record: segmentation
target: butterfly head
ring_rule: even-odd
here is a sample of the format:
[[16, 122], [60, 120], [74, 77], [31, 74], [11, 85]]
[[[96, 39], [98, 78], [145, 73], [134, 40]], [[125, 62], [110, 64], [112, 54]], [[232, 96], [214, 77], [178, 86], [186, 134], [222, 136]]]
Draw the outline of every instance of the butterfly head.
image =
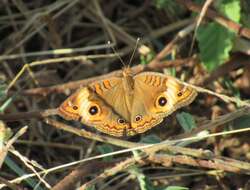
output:
[[129, 77], [133, 76], [133, 74], [130, 67], [128, 66], [124, 66], [122, 70], [122, 73], [123, 77]]

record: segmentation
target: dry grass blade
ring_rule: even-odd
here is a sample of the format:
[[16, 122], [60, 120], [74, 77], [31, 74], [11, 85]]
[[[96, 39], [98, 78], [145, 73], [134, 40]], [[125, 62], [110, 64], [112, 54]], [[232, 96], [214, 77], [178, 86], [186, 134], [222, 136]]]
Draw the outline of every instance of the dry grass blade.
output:
[[0, 169], [8, 152], [10, 148], [16, 140], [26, 132], [28, 128], [26, 125], [25, 127], [21, 128], [12, 138], [7, 141], [5, 146], [3, 146], [0, 150]]
[[193, 52], [193, 48], [195, 41], [195, 39], [197, 34], [197, 30], [201, 23], [203, 18], [204, 18], [207, 10], [211, 4], [212, 2], [213, 4], [213, 0], [206, 0], [199, 15], [197, 20], [196, 25], [194, 32], [193, 39], [192, 37], [192, 42], [189, 53], [191, 56], [192, 50]]

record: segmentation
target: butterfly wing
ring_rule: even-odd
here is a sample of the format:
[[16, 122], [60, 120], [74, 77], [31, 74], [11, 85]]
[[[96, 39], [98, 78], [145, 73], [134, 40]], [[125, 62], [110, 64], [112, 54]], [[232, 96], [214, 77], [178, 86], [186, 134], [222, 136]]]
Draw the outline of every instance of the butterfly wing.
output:
[[130, 117], [131, 109], [128, 104], [126, 100], [126, 96], [127, 92], [124, 88], [123, 82], [123, 78], [121, 77], [113, 77], [108, 79], [95, 82], [91, 84], [90, 83], [90, 88], [104, 101], [117, 113], [123, 117], [126, 121], [129, 121]]
[[95, 127], [98, 130], [104, 133], [116, 136], [130, 135], [134, 135], [135, 133], [127, 119], [124, 117], [129, 117], [129, 111], [124, 100], [124, 95], [122, 89], [121, 79], [117, 77], [106, 80], [99, 81], [91, 84], [87, 87], [81, 89], [72, 95], [62, 103], [58, 110], [60, 115], [66, 119], [73, 120], [79, 120], [83, 123], [87, 125]]
[[161, 122], [163, 118], [170, 114], [179, 108], [185, 106], [189, 104], [193, 101], [197, 94], [197, 93], [194, 89], [190, 87], [185, 85], [173, 77], [158, 73], [152, 72], [146, 72], [139, 74], [134, 77], [134, 99], [132, 108], [131, 119], [131, 125], [134, 130], [138, 133], [142, 133], [153, 127]]

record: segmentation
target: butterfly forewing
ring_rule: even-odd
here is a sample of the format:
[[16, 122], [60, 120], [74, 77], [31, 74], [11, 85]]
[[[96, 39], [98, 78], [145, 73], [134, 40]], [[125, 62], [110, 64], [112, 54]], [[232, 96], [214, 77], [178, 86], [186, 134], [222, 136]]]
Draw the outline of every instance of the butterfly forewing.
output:
[[124, 88], [123, 89], [123, 84], [122, 77], [114, 77], [109, 79], [96, 82], [91, 84], [90, 86], [96, 94], [108, 104], [114, 111], [120, 115], [127, 121], [129, 121], [130, 117], [131, 108], [127, 105], [126, 98], [126, 92]]
[[80, 89], [69, 97], [59, 106], [58, 111], [59, 115], [60, 115], [66, 119], [69, 120], [79, 120], [81, 116], [79, 114], [79, 109], [78, 105], [81, 105], [83, 101], [82, 100], [86, 99], [88, 96], [88, 92], [84, 90]]

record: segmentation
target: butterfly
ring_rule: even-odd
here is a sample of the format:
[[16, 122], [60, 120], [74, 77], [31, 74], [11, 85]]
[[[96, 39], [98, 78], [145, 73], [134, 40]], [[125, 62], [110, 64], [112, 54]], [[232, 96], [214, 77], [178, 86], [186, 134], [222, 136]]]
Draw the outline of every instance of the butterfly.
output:
[[91, 126], [104, 133], [115, 136], [132, 136], [144, 132], [161, 123], [164, 118], [179, 108], [190, 104], [195, 98], [197, 94], [196, 90], [191, 87], [184, 84], [174, 77], [155, 72], [144, 72], [134, 75], [131, 72], [129, 68], [123, 70], [122, 76], [116, 76], [91, 83], [87, 86], [79, 89], [69, 97], [59, 106], [58, 111], [59, 115], [68, 120], [77, 120], [86, 125]]

